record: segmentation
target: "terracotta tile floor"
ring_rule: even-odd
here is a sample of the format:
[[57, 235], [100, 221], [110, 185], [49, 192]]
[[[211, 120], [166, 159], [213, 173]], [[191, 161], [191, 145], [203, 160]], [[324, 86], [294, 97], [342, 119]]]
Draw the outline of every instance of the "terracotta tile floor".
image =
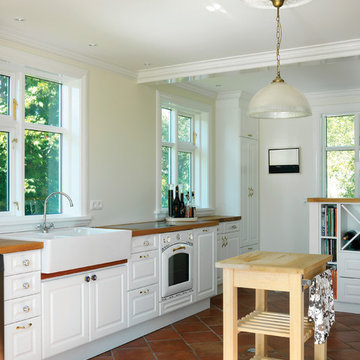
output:
[[[222, 360], [222, 294], [211, 299], [211, 307], [204, 311], [121, 346], [96, 357], [91, 360], [130, 360], [134, 359], [145, 360]], [[336, 315], [336, 322], [332, 329], [328, 342], [328, 360], [360, 360], [360, 314], [338, 313]], [[289, 359], [289, 344], [288, 339], [276, 337], [269, 337], [269, 356], [279, 359]], [[254, 335], [246, 333], [239, 333], [239, 353], [238, 360], [249, 360], [254, 354], [250, 351], [254, 344]], [[288, 312], [288, 294], [272, 291], [269, 295], [269, 311]], [[253, 310], [254, 298], [254, 290], [239, 289], [239, 317]], [[311, 339], [305, 345], [305, 360], [313, 360], [313, 343]], [[307, 299], [307, 293], [304, 298]]]

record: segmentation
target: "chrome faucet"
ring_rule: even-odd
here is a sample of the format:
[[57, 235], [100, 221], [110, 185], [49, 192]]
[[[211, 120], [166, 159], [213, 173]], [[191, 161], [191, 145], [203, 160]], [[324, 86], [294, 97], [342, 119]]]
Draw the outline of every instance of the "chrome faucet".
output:
[[48, 226], [46, 220], [47, 213], [46, 215], [47, 209], [47, 203], [50, 197], [54, 196], [55, 195], [61, 195], [65, 196], [68, 200], [71, 208], [72, 206], [73, 208], [73, 204], [72, 200], [69, 195], [63, 192], [54, 192], [52, 193], [46, 197], [44, 204], [44, 212], [43, 223], [38, 226], [39, 229], [44, 233], [48, 233], [49, 229], [53, 228], [55, 224], [51, 223]]

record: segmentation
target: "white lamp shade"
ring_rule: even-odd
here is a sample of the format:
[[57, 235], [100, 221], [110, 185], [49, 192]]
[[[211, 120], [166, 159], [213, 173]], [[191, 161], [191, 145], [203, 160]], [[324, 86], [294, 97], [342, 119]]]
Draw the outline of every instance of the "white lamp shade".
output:
[[310, 106], [306, 98], [300, 91], [284, 82], [274, 82], [260, 90], [254, 95], [249, 104], [248, 111], [248, 116], [255, 118], [266, 118], [270, 119], [279, 118], [293, 118], [310, 116], [312, 114]]

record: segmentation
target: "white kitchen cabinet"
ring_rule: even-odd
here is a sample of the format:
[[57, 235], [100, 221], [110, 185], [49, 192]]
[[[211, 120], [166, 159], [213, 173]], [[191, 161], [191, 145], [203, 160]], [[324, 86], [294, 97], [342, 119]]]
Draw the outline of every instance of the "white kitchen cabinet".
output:
[[211, 227], [209, 228], [203, 228], [194, 230], [194, 294], [195, 302], [216, 295], [216, 270], [215, 266], [216, 258], [216, 227]]
[[6, 254], [2, 255], [4, 262], [4, 302], [3, 306], [4, 316], [4, 356], [5, 360], [41, 360], [41, 329], [40, 282], [40, 250], [35, 250]]
[[127, 267], [125, 265], [101, 270], [94, 270], [90, 272], [44, 281], [42, 285], [43, 320], [43, 354], [46, 358], [84, 344], [90, 341], [115, 332], [126, 327], [126, 273]]
[[257, 244], [259, 242], [258, 223], [258, 142], [250, 139], [241, 138], [241, 215], [241, 232], [240, 247]]

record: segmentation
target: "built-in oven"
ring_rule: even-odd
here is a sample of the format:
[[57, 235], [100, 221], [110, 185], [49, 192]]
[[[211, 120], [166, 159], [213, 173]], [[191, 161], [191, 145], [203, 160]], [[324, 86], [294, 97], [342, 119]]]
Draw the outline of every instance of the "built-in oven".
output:
[[193, 286], [193, 272], [192, 268], [193, 258], [193, 236], [192, 231], [181, 231], [183, 232], [168, 233], [161, 236], [161, 284], [162, 300], [191, 291]]

